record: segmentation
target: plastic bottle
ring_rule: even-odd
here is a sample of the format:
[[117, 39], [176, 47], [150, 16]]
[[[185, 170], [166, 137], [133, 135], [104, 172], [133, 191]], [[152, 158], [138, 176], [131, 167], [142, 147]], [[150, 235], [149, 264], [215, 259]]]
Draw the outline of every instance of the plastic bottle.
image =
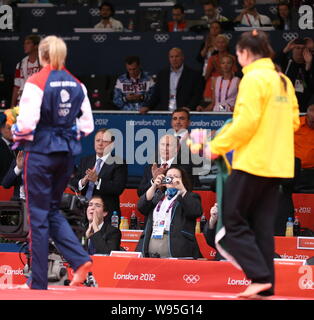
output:
[[119, 217], [117, 211], [114, 211], [111, 218], [111, 225], [117, 228], [119, 228]]
[[128, 26], [128, 31], [133, 31], [134, 29], [134, 22], [132, 18], [130, 18]]
[[133, 209], [131, 214], [130, 221], [130, 229], [134, 230], [138, 229], [138, 223], [136, 214], [134, 210]]
[[196, 223], [195, 232], [196, 233], [201, 233], [200, 224], [200, 219], [197, 219]]
[[286, 225], [286, 229], [285, 236], [288, 237], [293, 237], [293, 222], [291, 217], [289, 217], [287, 222]]
[[295, 216], [295, 217], [293, 225], [293, 232], [294, 236], [299, 236], [300, 234], [300, 224], [298, 216]]
[[122, 216], [121, 216], [119, 228], [120, 230], [124, 229], [124, 219], [126, 219]]
[[201, 217], [200, 224], [200, 229], [202, 233], [207, 222], [207, 220], [204, 213], [203, 214]]
[[128, 218], [126, 217], [124, 218], [123, 229], [129, 229], [129, 225]]

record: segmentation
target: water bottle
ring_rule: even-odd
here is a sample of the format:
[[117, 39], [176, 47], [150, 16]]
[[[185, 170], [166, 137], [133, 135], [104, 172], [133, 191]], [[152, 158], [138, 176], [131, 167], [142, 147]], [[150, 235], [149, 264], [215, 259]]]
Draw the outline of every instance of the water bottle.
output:
[[300, 224], [298, 216], [296, 216], [294, 220], [293, 227], [293, 232], [294, 236], [299, 236], [300, 234]]
[[201, 216], [200, 225], [200, 229], [202, 233], [207, 222], [207, 220], [203, 212], [203, 215]]
[[178, 30], [178, 24], [176, 21], [174, 24], [173, 32], [177, 32]]
[[111, 225], [117, 228], [119, 228], [119, 217], [117, 211], [114, 211], [111, 218]]
[[292, 217], [289, 217], [287, 222], [286, 225], [286, 229], [285, 236], [288, 237], [293, 237], [293, 224]]
[[133, 209], [131, 214], [130, 221], [130, 229], [136, 230], [138, 227], [138, 223], [136, 214], [134, 210]]

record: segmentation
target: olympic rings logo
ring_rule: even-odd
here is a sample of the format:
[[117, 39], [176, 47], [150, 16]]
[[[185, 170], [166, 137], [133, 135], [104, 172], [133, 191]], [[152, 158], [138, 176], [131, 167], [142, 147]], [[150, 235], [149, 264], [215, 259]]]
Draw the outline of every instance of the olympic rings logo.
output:
[[32, 11], [31, 11], [33, 16], [38, 17], [42, 17], [45, 13], [45, 9], [32, 9]]
[[292, 33], [283, 33], [282, 38], [283, 36], [283, 39], [287, 41], [288, 42], [289, 42], [298, 38], [299, 36], [300, 35], [296, 32]]
[[160, 43], [164, 43], [168, 41], [170, 37], [169, 36], [168, 34], [156, 34], [155, 33], [154, 38], [156, 41], [156, 42]]
[[100, 10], [96, 8], [93, 8], [89, 9], [89, 12], [91, 16], [99, 16], [100, 14]]
[[107, 35], [105, 34], [94, 34], [92, 37], [93, 41], [96, 43], [100, 43], [104, 42], [107, 38]]
[[183, 279], [186, 283], [191, 284], [195, 284], [200, 280], [200, 276], [198, 275], [191, 275], [185, 274], [183, 277]]

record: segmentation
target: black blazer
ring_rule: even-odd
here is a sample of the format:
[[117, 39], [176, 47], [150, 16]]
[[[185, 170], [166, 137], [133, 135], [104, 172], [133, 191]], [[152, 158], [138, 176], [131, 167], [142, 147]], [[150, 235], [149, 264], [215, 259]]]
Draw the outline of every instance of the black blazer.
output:
[[[151, 170], [152, 166], [152, 164], [150, 164], [145, 167], [142, 179], [141, 180], [137, 190], [137, 193], [139, 197], [145, 193], [151, 186], [152, 174]], [[187, 172], [192, 182], [192, 168], [190, 164], [184, 165], [180, 164], [180, 161], [175, 159], [171, 165], [170, 168], [176, 166], [180, 166]], [[161, 164], [158, 164], [158, 168], [160, 165]], [[193, 186], [193, 181], [192, 184]]]
[[[200, 197], [198, 194], [191, 192], [187, 192], [183, 198], [180, 194], [177, 198], [171, 214], [172, 215], [169, 236], [171, 257], [192, 257], [197, 258], [202, 257], [198, 245], [195, 235], [195, 231], [196, 219], [202, 215], [202, 209]], [[144, 256], [148, 257], [148, 249], [152, 231], [153, 219], [153, 212], [155, 207], [165, 194], [158, 190], [152, 200], [148, 201], [146, 198], [146, 194], [143, 194], [138, 201], [138, 209], [147, 219], [146, 227], [140, 239], [137, 250], [142, 252]]]
[[[176, 99], [177, 103], [177, 108], [187, 107], [192, 110], [196, 110], [196, 106], [198, 106], [203, 97], [204, 85], [204, 81], [200, 73], [184, 65], [184, 67], [180, 78], [177, 87]], [[155, 88], [154, 92], [150, 100], [148, 101], [147, 106], [154, 110], [168, 110], [169, 101], [170, 83], [170, 66], [160, 72], [157, 76]]]
[[6, 174], [3, 178], [2, 182], [2, 186], [7, 189], [12, 188], [10, 187], [14, 186], [14, 191], [13, 196], [11, 200], [16, 200], [14, 201], [21, 199], [20, 196], [20, 188], [23, 183], [22, 178], [22, 174], [18, 175], [15, 174], [14, 169], [16, 165], [16, 161], [14, 158], [9, 169]]
[[12, 162], [14, 158], [14, 152], [10, 150], [5, 141], [0, 136], [0, 184], [2, 184], [2, 180], [6, 174], [9, 169]]
[[[110, 212], [117, 211], [120, 215], [120, 201], [119, 197], [122, 193], [126, 187], [128, 172], [127, 166], [124, 161], [121, 160], [122, 164], [112, 163], [112, 158], [111, 155], [103, 165], [99, 174], [99, 179], [101, 179], [101, 183], [99, 191], [95, 185], [93, 195], [101, 195], [104, 199], [107, 210]], [[87, 157], [82, 158], [79, 165], [75, 177], [69, 183], [77, 189], [79, 180], [83, 178], [87, 169], [95, 166], [96, 159], [96, 155], [92, 155]], [[88, 182], [81, 191], [82, 195], [85, 195], [88, 189]]]
[[121, 236], [121, 232], [118, 228], [111, 226], [109, 216], [107, 216], [104, 221], [104, 223], [101, 229], [97, 232], [92, 235], [89, 240], [91, 241], [94, 248], [96, 254], [110, 254], [111, 251], [119, 251], [120, 249]]

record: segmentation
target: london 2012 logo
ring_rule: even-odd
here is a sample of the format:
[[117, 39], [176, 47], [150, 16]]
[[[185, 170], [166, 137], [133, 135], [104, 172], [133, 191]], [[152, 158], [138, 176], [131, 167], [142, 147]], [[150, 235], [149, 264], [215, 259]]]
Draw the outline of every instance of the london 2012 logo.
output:
[[0, 30], [12, 30], [13, 28], [13, 8], [8, 5], [1, 5], [0, 8]]

